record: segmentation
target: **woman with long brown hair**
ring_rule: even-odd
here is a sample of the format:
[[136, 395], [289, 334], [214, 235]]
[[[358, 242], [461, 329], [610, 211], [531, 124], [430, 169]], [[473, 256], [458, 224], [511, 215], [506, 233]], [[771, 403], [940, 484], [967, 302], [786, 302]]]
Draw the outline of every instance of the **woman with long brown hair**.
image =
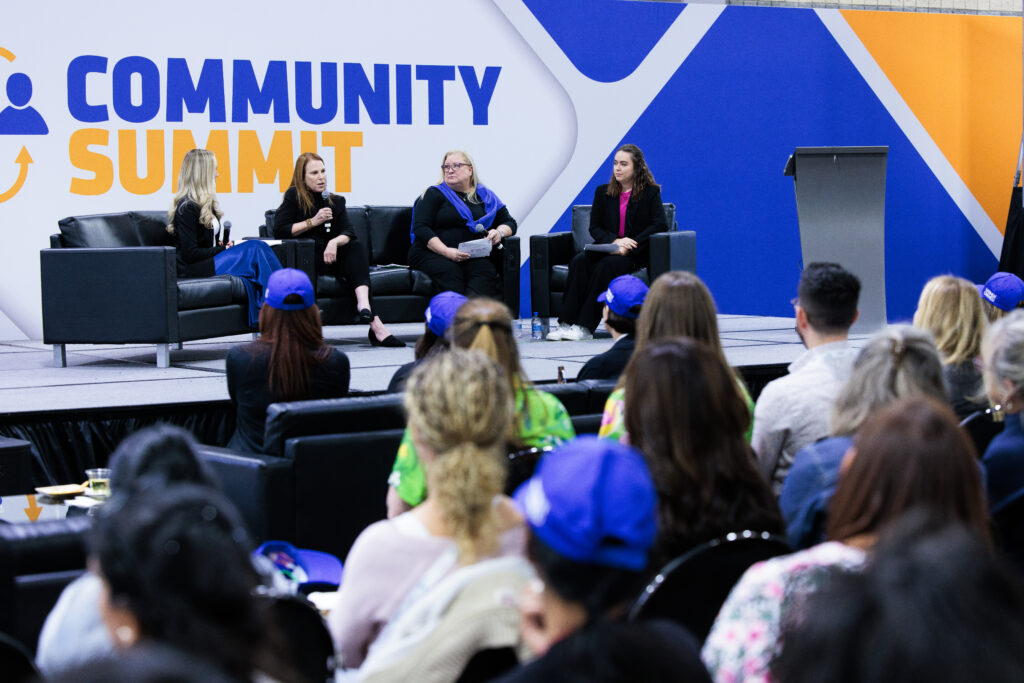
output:
[[[716, 306], [709, 290], [695, 274], [683, 271], [669, 271], [660, 276], [653, 284], [646, 298], [636, 325], [636, 343], [633, 353], [633, 359], [649, 344], [655, 341], [680, 337], [700, 341], [707, 345], [725, 366], [729, 367], [719, 335]], [[630, 362], [605, 405], [599, 436], [622, 440], [627, 432], [624, 423], [625, 387], [630, 371]], [[752, 429], [753, 402], [741, 378], [733, 371], [737, 395], [746, 403], [749, 413], [743, 433], [749, 443]]]
[[366, 246], [357, 240], [357, 235], [348, 221], [343, 196], [331, 194], [327, 189], [327, 176], [323, 159], [316, 152], [301, 153], [296, 161], [291, 184], [274, 216], [274, 235], [279, 238], [301, 237], [315, 240], [317, 256], [317, 273], [329, 272], [352, 287], [356, 301], [356, 320], [370, 324], [368, 339], [372, 346], [402, 347], [406, 345], [393, 336], [371, 309], [370, 297], [369, 258]]
[[750, 420], [750, 411], [736, 390], [736, 377], [715, 351], [702, 342], [682, 337], [651, 342], [633, 357], [626, 383], [626, 393], [631, 397], [625, 407], [625, 423], [632, 446], [643, 452], [658, 494], [659, 530], [654, 549], [655, 566], [661, 565], [698, 544], [737, 530], [780, 532], [783, 528], [780, 514], [769, 485], [756, 467], [754, 452], [742, 436]]
[[704, 645], [702, 656], [714, 680], [772, 681], [768, 667], [780, 648], [780, 635], [784, 626], [799, 621], [808, 597], [827, 583], [836, 570], [859, 571], [881, 533], [913, 510], [925, 510], [941, 522], [963, 524], [980, 537], [990, 542], [989, 519], [975, 449], [947, 404], [931, 398], [920, 397], [900, 400], [870, 417], [858, 433], [855, 445], [847, 452], [825, 530], [828, 541], [799, 552], [755, 564], [740, 579], [723, 606]]
[[236, 408], [236, 428], [228, 447], [247, 452], [262, 452], [267, 406], [274, 402], [340, 397], [349, 392], [350, 366], [346, 354], [324, 343], [319, 310], [316, 306], [312, 284], [303, 271], [286, 268], [276, 272], [271, 276], [259, 318], [261, 335], [259, 341], [230, 349], [226, 359], [226, 372], [229, 395]]
[[651, 235], [669, 230], [662, 201], [660, 186], [656, 184], [642, 152], [636, 145], [624, 144], [615, 152], [613, 159], [613, 171], [609, 183], [599, 186], [595, 191], [590, 218], [589, 232], [597, 245], [613, 245], [618, 248], [614, 252], [580, 251], [570, 263], [566, 290], [563, 297], [559, 326], [548, 334], [547, 339], [575, 341], [591, 338], [602, 316], [597, 299], [615, 277], [635, 272], [649, 265], [649, 242]]

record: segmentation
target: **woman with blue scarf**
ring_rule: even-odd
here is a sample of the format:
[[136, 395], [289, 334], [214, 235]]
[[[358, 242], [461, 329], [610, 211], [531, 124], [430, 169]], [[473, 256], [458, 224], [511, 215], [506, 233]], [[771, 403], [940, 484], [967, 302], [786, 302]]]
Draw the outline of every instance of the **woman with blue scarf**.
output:
[[463, 151], [448, 151], [443, 158], [441, 182], [427, 189], [415, 205], [412, 230], [413, 242], [409, 252], [409, 266], [430, 276], [437, 291], [451, 291], [466, 295], [475, 295], [499, 298], [500, 292], [497, 269], [490, 258], [471, 258], [469, 254], [458, 249], [459, 243], [486, 238], [497, 248], [503, 239], [516, 233], [517, 225], [505, 206], [496, 195], [480, 183], [471, 157]]

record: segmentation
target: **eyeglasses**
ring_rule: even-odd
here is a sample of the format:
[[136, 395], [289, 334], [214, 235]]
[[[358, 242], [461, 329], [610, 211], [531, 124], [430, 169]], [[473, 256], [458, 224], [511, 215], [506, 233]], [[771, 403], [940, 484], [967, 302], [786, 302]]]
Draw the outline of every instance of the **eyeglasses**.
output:
[[457, 171], [466, 166], [471, 166], [467, 163], [452, 163], [442, 165], [441, 167], [444, 172]]

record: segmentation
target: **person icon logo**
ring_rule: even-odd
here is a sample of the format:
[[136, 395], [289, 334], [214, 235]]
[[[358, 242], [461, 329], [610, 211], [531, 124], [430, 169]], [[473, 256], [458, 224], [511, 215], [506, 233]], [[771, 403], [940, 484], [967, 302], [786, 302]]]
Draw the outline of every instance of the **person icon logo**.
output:
[[15, 73], [8, 77], [6, 84], [6, 95], [11, 104], [0, 111], [0, 135], [44, 135], [49, 133], [48, 128], [43, 118], [35, 108], [28, 105], [32, 95], [32, 81], [25, 73]]

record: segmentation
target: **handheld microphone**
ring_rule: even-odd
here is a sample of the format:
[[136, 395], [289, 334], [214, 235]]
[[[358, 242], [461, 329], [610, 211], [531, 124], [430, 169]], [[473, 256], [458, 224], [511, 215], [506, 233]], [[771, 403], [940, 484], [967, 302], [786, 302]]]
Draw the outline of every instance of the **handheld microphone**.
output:
[[223, 224], [223, 228], [222, 239], [224, 244], [230, 243], [230, 235], [231, 225], [232, 225], [230, 221], [225, 221]]
[[[322, 192], [322, 197], [325, 203], [325, 205], [329, 206], [330, 194], [329, 190], [325, 188]], [[331, 232], [332, 222], [329, 220], [323, 224], [325, 229], [326, 234]]]

